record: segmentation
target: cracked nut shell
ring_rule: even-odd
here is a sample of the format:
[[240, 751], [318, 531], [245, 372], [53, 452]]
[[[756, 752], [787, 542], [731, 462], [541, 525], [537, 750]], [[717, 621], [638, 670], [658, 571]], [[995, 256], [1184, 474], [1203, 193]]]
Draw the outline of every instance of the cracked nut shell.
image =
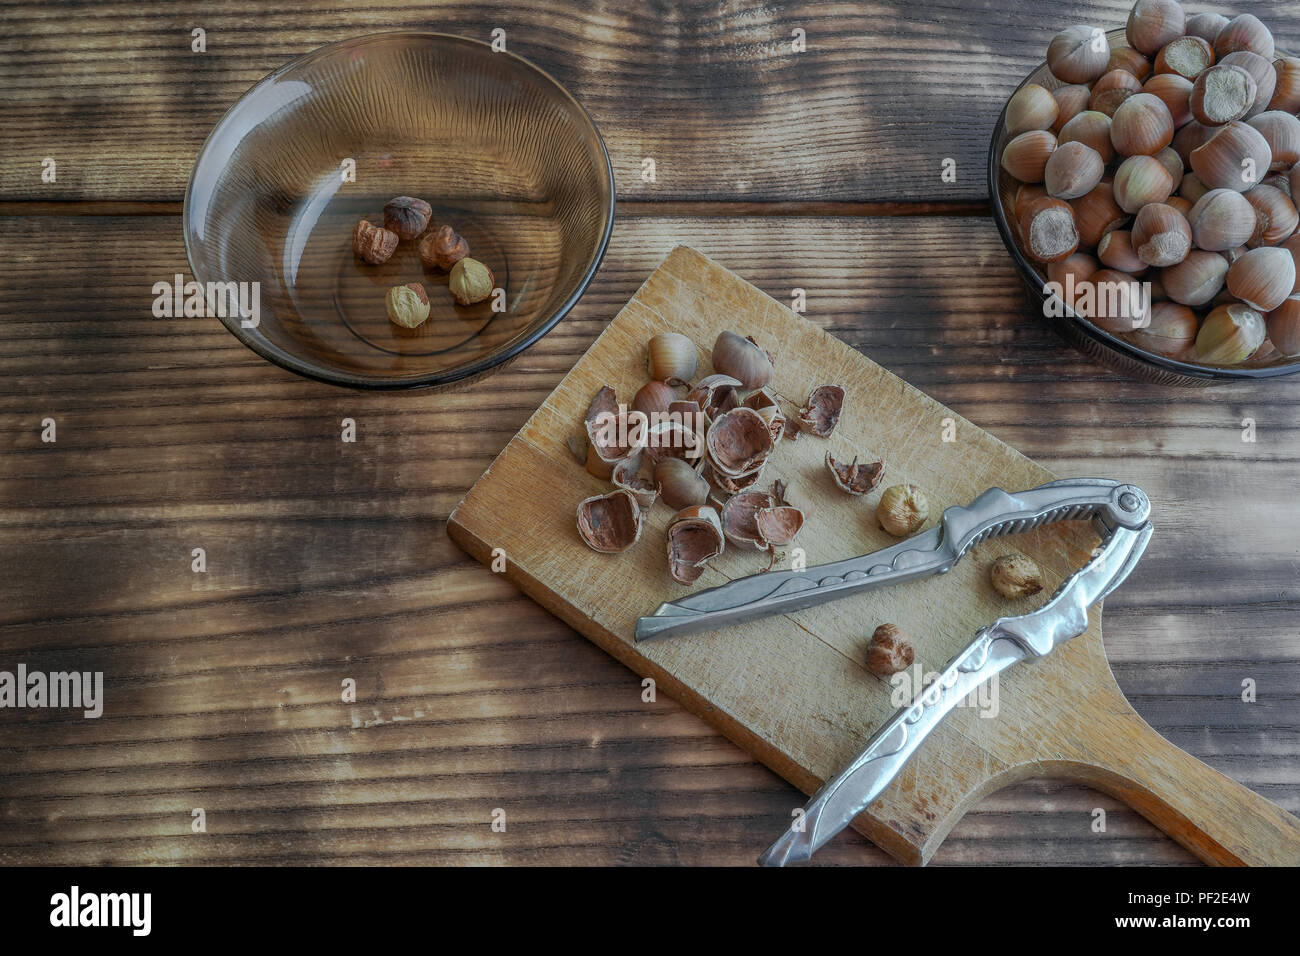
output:
[[841, 386], [826, 384], [813, 389], [806, 403], [800, 411], [797, 423], [800, 429], [811, 433], [819, 437], [829, 437], [834, 431], [842, 414], [845, 398], [845, 391]]
[[835, 484], [842, 491], [853, 496], [862, 496], [874, 489], [883, 477], [884, 465], [883, 460], [859, 464], [859, 457], [855, 455], [853, 461], [848, 465], [838, 462], [828, 450], [825, 459], [825, 464]]
[[679, 583], [690, 585], [695, 583], [702, 574], [707, 562], [725, 552], [725, 541], [721, 521], [715, 508], [703, 505], [684, 509], [674, 516], [667, 528], [667, 551], [670, 574]]
[[632, 547], [639, 539], [643, 525], [643, 512], [634, 494], [628, 490], [618, 489], [608, 494], [590, 497], [580, 502], [577, 508], [577, 528], [582, 540], [592, 549], [601, 553], [621, 553]]

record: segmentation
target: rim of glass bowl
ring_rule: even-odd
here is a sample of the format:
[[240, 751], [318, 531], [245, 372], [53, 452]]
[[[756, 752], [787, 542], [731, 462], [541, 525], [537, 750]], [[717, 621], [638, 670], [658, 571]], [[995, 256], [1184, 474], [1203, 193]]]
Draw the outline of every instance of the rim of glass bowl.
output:
[[[1201, 365], [1166, 357], [1140, 348], [1102, 329], [1081, 317], [1063, 302], [1063, 318], [1100, 345], [1131, 359], [1186, 377], [1217, 380], [1246, 380], [1270, 378], [1300, 372], [1300, 358], [1286, 364], [1255, 368]], [[1047, 279], [1020, 249], [1019, 243], [1010, 227], [1006, 211], [1003, 205], [999, 182], [1001, 170], [998, 146], [1005, 127], [1006, 111], [1011, 98], [1030, 81], [1033, 75], [1048, 65], [1045, 60], [1031, 71], [1007, 99], [994, 127], [989, 149], [988, 176], [990, 202], [998, 230], [1023, 279], [1034, 291], [1035, 297], [1046, 303], [1047, 295], [1042, 291]], [[1124, 36], [1124, 31], [1120, 29], [1108, 32], [1110, 39]]]
[[577, 304], [602, 264], [612, 234], [616, 202], [614, 176], [608, 151], [599, 128], [585, 108], [548, 72], [525, 58], [509, 51], [493, 52], [490, 43], [453, 34], [422, 31], [383, 31], [337, 41], [294, 58], [255, 82], [227, 109], [213, 126], [196, 155], [187, 184], [182, 209], [182, 223], [187, 261], [195, 281], [205, 286], [206, 280], [196, 267], [194, 251], [191, 247], [189, 225], [194, 181], [201, 160], [215, 136], [238, 106], [263, 86], [306, 63], [341, 50], [371, 43], [405, 38], [444, 41], [477, 47], [489, 55], [509, 57], [546, 80], [562, 98], [573, 105], [594, 135], [603, 159], [609, 198], [605, 212], [605, 226], [589, 267], [569, 297], [537, 328], [506, 349], [453, 370], [427, 373], [414, 377], [390, 380], [375, 380], [339, 371], [313, 368], [266, 340], [255, 342], [242, 335], [235, 317], [220, 318], [222, 325], [244, 345], [263, 358], [284, 369], [320, 382], [370, 390], [397, 390], [444, 386], [476, 377], [512, 360], [551, 331]]

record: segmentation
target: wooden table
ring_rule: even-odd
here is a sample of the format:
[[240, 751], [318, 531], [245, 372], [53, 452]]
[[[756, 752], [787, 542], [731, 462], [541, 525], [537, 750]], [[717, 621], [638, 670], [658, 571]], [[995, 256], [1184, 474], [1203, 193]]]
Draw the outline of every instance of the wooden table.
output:
[[[1173, 742], [1294, 812], [1300, 809], [1300, 507], [1300, 379], [1201, 391], [1158, 388], [1119, 379], [1069, 350], [1032, 314], [986, 210], [985, 147], [1001, 103], [1066, 22], [1123, 23], [1127, 0], [1086, 0], [1067, 15], [1050, 3], [767, 4], [689, 0], [637, 12], [635, 4], [284, 1], [267, 7], [243, 2], [6, 3], [0, 41], [0, 317], [0, 669], [104, 670], [108, 705], [98, 721], [55, 710], [0, 710], [0, 863], [750, 863], [801, 796], [668, 698], [643, 703], [639, 679], [460, 552], [444, 534], [448, 511], [666, 252], [687, 242], [784, 300], [803, 287], [810, 318], [1061, 475], [1100, 474], [1138, 481], [1158, 504], [1158, 534], [1131, 582], [1107, 602], [1106, 645], [1120, 683], [1142, 715]], [[451, 394], [359, 394], [299, 379], [248, 352], [213, 319], [153, 319], [151, 284], [187, 271], [178, 212], [191, 162], [212, 123], [250, 84], [296, 55], [345, 37], [394, 28], [436, 29], [484, 38], [502, 26], [510, 48], [554, 73], [595, 116], [610, 149], [621, 199], [612, 244], [600, 273], [573, 314], [507, 370]], [[1043, 780], [992, 795], [949, 836], [935, 863], [1190, 863], [1191, 856], [1113, 798]], [[819, 855], [825, 863], [883, 863], [889, 858], [850, 831]], [[1283, 46], [1300, 49], [1300, 8], [1261, 8]], [[357, 443], [338, 440], [343, 417], [356, 419]], [[205, 29], [207, 52], [191, 53], [192, 29]], [[645, 156], [656, 158], [656, 183], [639, 177]], [[56, 159], [57, 182], [41, 182], [44, 158]], [[807, 52], [790, 52], [794, 29], [806, 30]], [[343, 679], [356, 680], [357, 703], [341, 701]], [[205, 810], [206, 833], [192, 833], [193, 809]], [[57, 442], [42, 442], [43, 420], [55, 419]], [[192, 571], [193, 548], [205, 549], [206, 572]], [[944, 159], [956, 160], [956, 182], [941, 180]]]

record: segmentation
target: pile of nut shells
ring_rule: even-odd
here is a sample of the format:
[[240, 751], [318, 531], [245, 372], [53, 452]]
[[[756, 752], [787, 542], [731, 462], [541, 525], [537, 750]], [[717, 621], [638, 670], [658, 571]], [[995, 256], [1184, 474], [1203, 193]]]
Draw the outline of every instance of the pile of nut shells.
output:
[[[1025, 254], [1043, 264], [1056, 292], [1083, 318], [1151, 353], [1207, 365], [1264, 364], [1300, 355], [1299, 214], [1294, 200], [1300, 193], [1300, 59], [1278, 53], [1270, 30], [1254, 15], [1187, 14], [1177, 0], [1137, 0], [1126, 25], [1127, 46], [1110, 46], [1104, 31], [1089, 25], [1071, 26], [1051, 40], [1046, 61], [1060, 88], [1026, 84], [1010, 99], [1005, 116], [1008, 136], [1000, 166], [1021, 184], [1011, 210]], [[1138, 308], [1117, 309], [1103, 290], [1134, 281], [1150, 282], [1151, 299]]]
[[[569, 438], [570, 451], [589, 473], [614, 485], [614, 491], [584, 499], [577, 505], [577, 530], [582, 540], [596, 552], [625, 552], [640, 540], [648, 512], [660, 501], [673, 511], [666, 533], [667, 569], [674, 580], [690, 586], [699, 580], [708, 564], [731, 546], [769, 554], [769, 569], [776, 563], [781, 548], [791, 545], [814, 510], [812, 491], [787, 478], [776, 477], [764, 488], [764, 478], [781, 443], [798, 440], [802, 434], [828, 439], [834, 432], [845, 408], [845, 389], [833, 384], [816, 385], [800, 408], [782, 404], [770, 384], [776, 360], [752, 338], [724, 330], [712, 345], [712, 372], [697, 379], [700, 352], [690, 337], [672, 332], [655, 335], [647, 345], [647, 380], [626, 407], [620, 405], [614, 389], [604, 385], [591, 400], [581, 434]], [[882, 529], [900, 537], [915, 532], [928, 517], [928, 505], [919, 488], [902, 484], [884, 492], [875, 513]], [[828, 451], [825, 460], [832, 484], [847, 495], [862, 496], [876, 487], [884, 473], [883, 460], [839, 462]]]
[[[388, 261], [396, 251], [401, 241], [418, 241], [417, 249], [420, 261], [425, 268], [449, 273], [448, 289], [454, 301], [463, 306], [483, 301], [492, 294], [495, 280], [492, 272], [486, 265], [469, 257], [469, 243], [449, 224], [435, 225], [430, 204], [422, 199], [400, 195], [388, 201], [383, 208], [383, 226], [376, 226], [363, 217], [355, 224], [352, 234], [353, 251], [358, 258], [371, 265], [379, 265]], [[414, 282], [389, 288], [385, 301], [387, 315], [393, 323], [408, 329], [418, 328], [430, 316], [431, 304], [423, 283]]]

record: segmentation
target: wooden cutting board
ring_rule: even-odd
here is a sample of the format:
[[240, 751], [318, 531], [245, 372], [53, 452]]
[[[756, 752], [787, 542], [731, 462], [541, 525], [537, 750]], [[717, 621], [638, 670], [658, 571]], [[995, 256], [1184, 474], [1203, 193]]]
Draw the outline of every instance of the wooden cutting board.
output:
[[[636, 645], [632, 636], [636, 618], [691, 590], [669, 578], [665, 551], [666, 505], [655, 504], [639, 543], [623, 555], [599, 555], [583, 545], [574, 528], [577, 503], [611, 488], [576, 464], [567, 446], [597, 389], [608, 383], [625, 403], [645, 381], [645, 344], [657, 331], [682, 331], [700, 346], [700, 376], [710, 371], [709, 348], [723, 328], [752, 336], [777, 358], [773, 387], [788, 410], [799, 407], [815, 385], [835, 382], [848, 390], [844, 415], [830, 440], [810, 436], [780, 442], [763, 478], [794, 477], [817, 494], [818, 505], [796, 542], [812, 565], [872, 551], [894, 542], [874, 524], [874, 507], [884, 486], [905, 482], [922, 486], [931, 501], [930, 528], [944, 507], [967, 503], [990, 486], [1020, 491], [1056, 477], [691, 248], [678, 246], [662, 263], [463, 499], [448, 521], [451, 538], [485, 564], [504, 556], [506, 575], [526, 593], [808, 794], [848, 761], [895, 706], [895, 688], [863, 666], [867, 642], [876, 625], [891, 621], [913, 636], [918, 661], [912, 677], [936, 670], [982, 626], [1003, 615], [1028, 612], [1041, 597], [1009, 603], [988, 585], [989, 564], [1015, 548], [1034, 557], [1051, 577], [1043, 597], [1085, 560], [1098, 541], [1085, 523], [1065, 523], [980, 544], [947, 575], [721, 631]], [[1219, 863], [1300, 863], [1300, 825], [1295, 818], [1174, 747], [1144, 723], [1119, 692], [1104, 655], [1098, 605], [1089, 630], [1042, 661], [1003, 673], [995, 698], [953, 711], [885, 792], [855, 821], [855, 827], [904, 863], [925, 863], [961, 816], [985, 795], [1024, 777], [1047, 776], [1080, 780], [1122, 798], [1203, 859]], [[863, 500], [836, 491], [822, 463], [827, 449], [848, 460], [857, 452], [885, 458], [881, 487]], [[698, 583], [700, 589], [765, 569], [767, 556], [729, 546]], [[753, 832], [756, 857], [789, 821], [775, 818]]]

